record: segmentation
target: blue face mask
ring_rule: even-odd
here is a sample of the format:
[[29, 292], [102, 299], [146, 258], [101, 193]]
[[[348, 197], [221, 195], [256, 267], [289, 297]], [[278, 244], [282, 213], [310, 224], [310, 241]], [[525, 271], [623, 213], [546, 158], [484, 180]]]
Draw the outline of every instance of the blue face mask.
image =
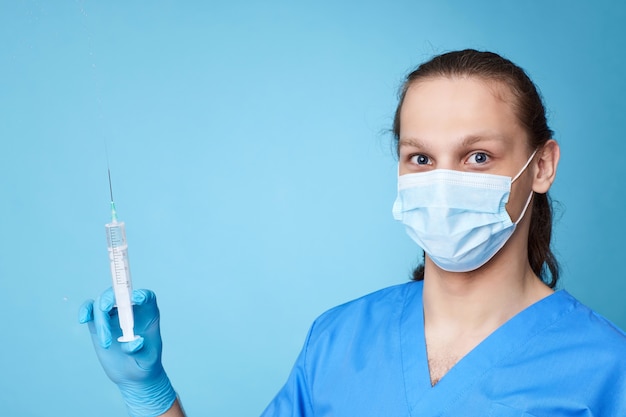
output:
[[442, 269], [451, 272], [465, 272], [477, 269], [489, 261], [505, 244], [526, 212], [533, 194], [531, 193], [517, 222], [512, 221], [506, 210], [512, 184], [527, 168], [537, 151], [535, 150], [524, 166], [515, 177], [440, 169], [419, 173], [401, 175], [398, 179], [398, 194], [393, 207], [394, 218], [403, 222], [409, 235], [428, 255], [431, 260]]

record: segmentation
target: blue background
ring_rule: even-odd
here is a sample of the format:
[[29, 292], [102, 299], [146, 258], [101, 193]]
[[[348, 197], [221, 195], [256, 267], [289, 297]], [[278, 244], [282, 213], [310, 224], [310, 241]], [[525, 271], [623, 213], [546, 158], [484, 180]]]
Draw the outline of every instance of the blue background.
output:
[[190, 415], [258, 415], [285, 380], [312, 320], [326, 309], [379, 288], [406, 281], [420, 251], [391, 217], [397, 171], [389, 131], [401, 79], [411, 68], [439, 52], [466, 47], [496, 50], [524, 67], [540, 87], [547, 104], [551, 124], [562, 147], [562, 161], [552, 196], [559, 201], [555, 243], [563, 268], [562, 286], [623, 328], [626, 324], [626, 276], [623, 263], [626, 100], [626, 7], [617, 1], [395, 1], [224, 1], [1, 1], [0, 12], [0, 214], [3, 237], [0, 241], [0, 404], [3, 416], [122, 416], [125, 411], [119, 394], [98, 366], [86, 328], [77, 323], [77, 309], [84, 299], [97, 295], [110, 284], [104, 225], [109, 219], [106, 144], [118, 213], [126, 221], [134, 286], [156, 290], [163, 315], [164, 364]]

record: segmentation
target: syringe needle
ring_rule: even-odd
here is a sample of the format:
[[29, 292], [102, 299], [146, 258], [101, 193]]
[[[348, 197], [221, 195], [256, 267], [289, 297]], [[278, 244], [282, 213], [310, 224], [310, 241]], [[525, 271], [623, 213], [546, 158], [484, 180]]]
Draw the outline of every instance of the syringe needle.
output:
[[111, 179], [110, 168], [107, 167], [108, 173], [108, 177], [110, 190], [111, 206], [111, 214], [112, 220], [113, 222], [117, 222], [117, 218], [115, 205], [113, 197], [112, 188], [112, 183]]
[[110, 172], [110, 168], [107, 167], [108, 173], [108, 179], [109, 183], [110, 193], [111, 202], [115, 201], [114, 200], [113, 198], [112, 187], [111, 176]]

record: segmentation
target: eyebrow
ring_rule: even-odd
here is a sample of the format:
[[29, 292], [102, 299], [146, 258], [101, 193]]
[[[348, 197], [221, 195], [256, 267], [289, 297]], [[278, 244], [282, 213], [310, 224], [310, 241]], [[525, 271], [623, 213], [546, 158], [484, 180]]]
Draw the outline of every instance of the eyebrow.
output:
[[484, 141], [492, 141], [497, 140], [502, 141], [509, 142], [508, 137], [498, 134], [479, 134], [475, 135], [469, 135], [463, 138], [461, 145], [463, 147], [468, 147], [476, 143]]
[[[469, 147], [477, 143], [485, 141], [500, 141], [509, 142], [509, 138], [506, 136], [498, 134], [492, 134], [487, 133], [483, 134], [473, 134], [463, 137], [460, 142], [459, 147]], [[399, 143], [399, 147], [409, 146], [421, 149], [428, 149], [428, 146], [422, 141], [418, 138], [410, 138], [400, 138]]]
[[400, 138], [399, 143], [399, 147], [406, 146], [410, 146], [418, 148], [427, 148], [424, 143], [420, 140], [416, 138]]

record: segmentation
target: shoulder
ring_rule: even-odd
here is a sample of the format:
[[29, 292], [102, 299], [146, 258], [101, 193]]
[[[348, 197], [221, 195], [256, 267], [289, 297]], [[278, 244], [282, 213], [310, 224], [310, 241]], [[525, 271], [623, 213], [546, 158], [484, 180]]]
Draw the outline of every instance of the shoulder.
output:
[[558, 347], [558, 355], [572, 367], [603, 369], [605, 374], [613, 374], [626, 390], [626, 333], [610, 321], [582, 303], [565, 291], [560, 291], [560, 297], [567, 306], [566, 313], [551, 326], [547, 330], [548, 339], [553, 341], [554, 347]]
[[408, 301], [418, 299], [421, 304], [422, 282], [408, 282], [379, 290], [335, 307], [321, 314], [313, 323], [310, 329], [306, 344], [307, 349], [317, 347], [326, 350], [325, 346], [334, 349], [346, 349], [358, 343], [364, 346], [384, 340], [396, 339], [399, 331], [400, 322]]
[[[578, 409], [593, 410], [593, 415], [622, 416], [626, 411], [626, 402], [623, 395], [626, 390], [626, 334], [611, 322], [582, 303], [565, 291], [559, 291], [546, 299], [545, 308], [541, 310], [544, 325], [520, 350], [520, 354], [511, 358], [517, 374], [542, 375], [533, 382], [542, 393], [549, 395], [563, 410], [576, 405]], [[562, 403], [563, 399], [569, 401], [569, 405]]]
[[385, 364], [385, 369], [390, 372], [390, 368], [400, 364], [388, 358], [398, 358], [400, 354], [401, 336], [401, 322], [409, 300], [421, 300], [421, 283], [409, 282], [377, 291], [330, 309], [318, 317], [312, 325], [303, 349], [302, 364], [310, 384], [314, 385], [335, 386], [340, 379], [344, 385], [363, 376], [364, 372], [372, 374], [372, 378], [379, 378], [380, 364]]
[[563, 317], [564, 324], [573, 334], [578, 334], [581, 339], [588, 340], [593, 340], [599, 344], [604, 344], [615, 345], [626, 349], [626, 333], [609, 320], [582, 303], [566, 291], [560, 291], [562, 299], [571, 304], [568, 314]]
[[370, 324], [382, 321], [387, 321], [400, 315], [408, 298], [421, 297], [422, 282], [408, 282], [402, 284], [396, 285], [379, 290], [332, 308], [319, 316], [315, 321], [313, 325], [315, 329], [320, 330], [335, 326], [349, 325], [359, 321], [366, 321]]

